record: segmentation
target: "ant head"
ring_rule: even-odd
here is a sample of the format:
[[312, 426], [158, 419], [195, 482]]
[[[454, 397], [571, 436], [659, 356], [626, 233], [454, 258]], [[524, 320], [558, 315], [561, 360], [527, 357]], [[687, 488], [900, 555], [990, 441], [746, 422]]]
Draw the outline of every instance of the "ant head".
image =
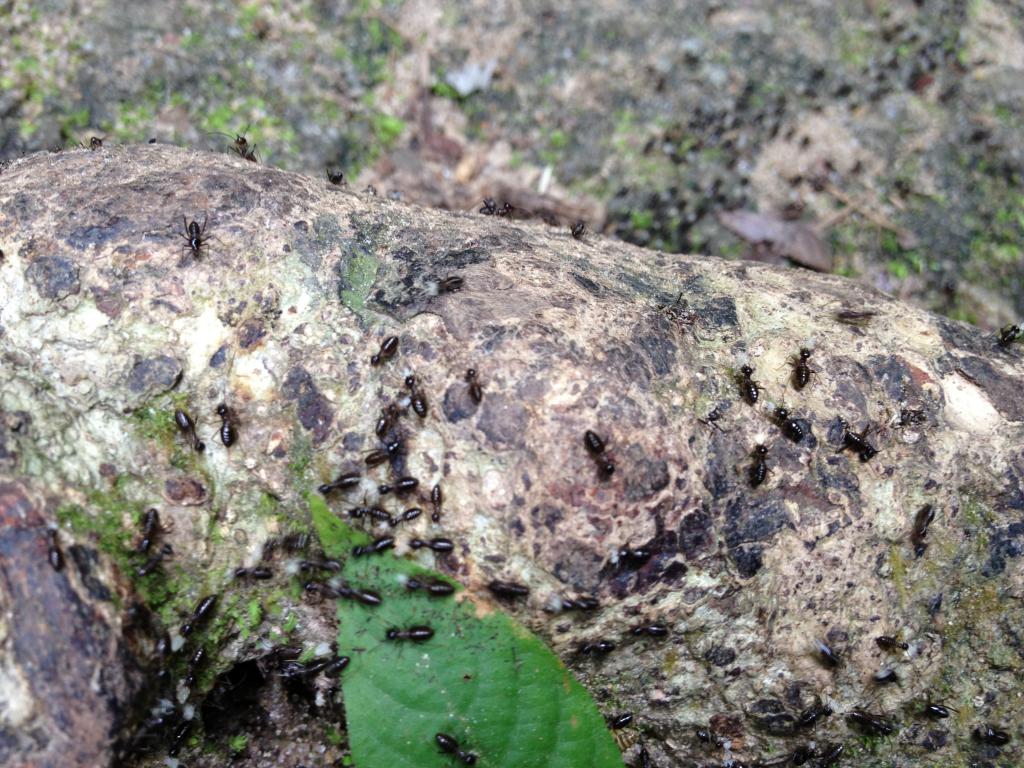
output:
[[812, 353], [812, 350], [806, 347], [800, 348], [799, 354], [800, 358], [804, 361], [808, 360]]
[[223, 417], [227, 415], [228, 409], [225, 403], [220, 403], [216, 408], [216, 414]]
[[749, 364], [744, 364], [740, 369], [742, 374], [749, 377], [753, 374], [754, 370]]
[[768, 447], [763, 444], [756, 444], [754, 451], [757, 455], [762, 456], [766, 456], [768, 452]]

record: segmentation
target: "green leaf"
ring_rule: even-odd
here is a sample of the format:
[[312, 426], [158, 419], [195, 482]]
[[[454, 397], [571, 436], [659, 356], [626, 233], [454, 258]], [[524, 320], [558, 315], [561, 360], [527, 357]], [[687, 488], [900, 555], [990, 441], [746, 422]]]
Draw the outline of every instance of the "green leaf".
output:
[[[490, 604], [475, 604], [462, 592], [457, 598], [431, 598], [421, 591], [410, 592], [404, 585], [408, 578], [444, 578], [409, 561], [386, 554], [346, 560], [341, 574], [353, 588], [376, 590], [384, 600], [382, 606], [370, 607], [348, 600], [338, 602], [339, 652], [353, 659], [342, 678], [350, 745], [355, 763], [362, 768], [446, 768], [454, 759], [440, 753], [434, 738], [439, 731], [455, 737], [464, 748], [477, 754], [480, 768], [622, 768], [622, 757], [592, 699], [544, 643]], [[333, 515], [319, 497], [309, 496], [314, 525], [329, 556], [344, 557], [352, 545], [365, 543], [370, 538], [352, 529]], [[404, 629], [414, 625], [429, 625], [436, 633], [424, 643], [385, 640], [389, 627]]]

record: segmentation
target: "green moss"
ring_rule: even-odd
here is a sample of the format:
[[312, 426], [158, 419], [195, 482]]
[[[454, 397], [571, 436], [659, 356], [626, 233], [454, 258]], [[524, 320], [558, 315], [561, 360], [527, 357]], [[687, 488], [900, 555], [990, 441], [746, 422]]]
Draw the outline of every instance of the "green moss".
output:
[[904, 549], [902, 545], [898, 544], [890, 545], [889, 554], [889, 561], [891, 568], [891, 578], [899, 599], [901, 607], [906, 604], [908, 584], [907, 583], [907, 565], [904, 556]]
[[245, 734], [235, 734], [228, 738], [228, 748], [232, 754], [238, 754], [244, 751], [247, 746], [249, 737]]
[[290, 612], [286, 618], [282, 628], [285, 633], [288, 634], [292, 633], [298, 625], [298, 617], [294, 612]]
[[367, 297], [376, 279], [378, 268], [378, 261], [369, 249], [358, 246], [349, 247], [344, 269], [344, 278], [339, 295], [343, 304], [358, 314], [362, 315]]
[[634, 229], [643, 230], [650, 228], [653, 224], [654, 217], [652, 212], [646, 210], [644, 211], [635, 211], [631, 212], [630, 217], [631, 225]]
[[328, 728], [325, 734], [325, 739], [330, 743], [337, 746], [344, 743], [344, 737], [342, 733], [333, 727], [328, 727]]
[[312, 443], [308, 435], [297, 423], [293, 428], [289, 463], [287, 469], [294, 486], [300, 488], [308, 486], [309, 482], [307, 476], [313, 454]]
[[394, 116], [383, 114], [378, 114], [373, 119], [372, 126], [377, 139], [385, 148], [393, 144], [405, 129], [405, 122], [399, 118]]

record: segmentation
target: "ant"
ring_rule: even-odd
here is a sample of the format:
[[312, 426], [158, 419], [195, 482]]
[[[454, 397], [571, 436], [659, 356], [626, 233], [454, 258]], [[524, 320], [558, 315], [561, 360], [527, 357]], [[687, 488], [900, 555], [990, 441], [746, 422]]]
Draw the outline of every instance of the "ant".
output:
[[377, 437], [383, 440], [389, 431], [395, 424], [404, 411], [395, 404], [391, 403], [385, 408], [381, 409], [381, 414], [376, 423], [375, 428], [375, 433]]
[[154, 508], [150, 508], [144, 514], [141, 522], [142, 536], [137, 551], [144, 554], [148, 552], [158, 536], [171, 529], [161, 525], [158, 511]]
[[219, 432], [221, 440], [225, 447], [229, 447], [234, 444], [237, 438], [237, 430], [234, 413], [224, 402], [217, 406], [216, 411], [217, 415], [222, 419], [222, 424]]
[[577, 240], [582, 240], [586, 232], [586, 224], [581, 220], [577, 220], [571, 227], [570, 229], [572, 237]]
[[391, 359], [398, 350], [399, 340], [397, 336], [389, 336], [382, 341], [379, 351], [370, 357], [371, 366], [378, 366], [384, 362]]
[[915, 556], [920, 557], [925, 551], [928, 545], [925, 539], [929, 526], [934, 519], [935, 513], [934, 508], [929, 504], [922, 507], [916, 514], [911, 540], [914, 545]]
[[205, 451], [205, 443], [199, 439], [195, 428], [195, 424], [189, 415], [182, 410], [177, 409], [174, 415], [175, 421], [180, 431], [190, 438], [194, 450], [199, 453]]
[[405, 378], [405, 385], [410, 391], [410, 402], [412, 410], [418, 417], [423, 418], [427, 415], [428, 409], [428, 403], [426, 397], [418, 386], [414, 375], [410, 375]]
[[207, 226], [208, 216], [204, 212], [204, 219], [202, 225], [193, 220], [189, 222], [183, 214], [184, 233], [178, 234], [185, 239], [188, 244], [182, 248], [190, 250], [195, 259], [199, 259], [206, 244], [209, 238], [204, 234]]
[[750, 405], [756, 404], [759, 394], [763, 387], [751, 379], [755, 369], [748, 364], [741, 365], [740, 372], [737, 377], [737, 382], [739, 386], [742, 398]]
[[435, 735], [436, 743], [443, 753], [452, 754], [465, 765], [475, 765], [477, 761], [477, 757], [475, 754], [462, 749], [457, 740], [452, 736], [440, 732]]
[[615, 644], [611, 641], [604, 639], [600, 639], [590, 642], [585, 642], [579, 645], [576, 652], [581, 655], [606, 655], [615, 649]]
[[843, 446], [837, 449], [836, 453], [842, 452], [848, 448], [857, 452], [859, 457], [862, 462], [867, 462], [877, 454], [878, 450], [868, 442], [866, 438], [871, 426], [869, 423], [860, 433], [855, 433], [850, 430], [849, 425], [845, 420], [840, 419], [840, 424], [843, 429]]
[[932, 702], [929, 702], [924, 709], [924, 714], [930, 718], [935, 719], [944, 719], [950, 717], [950, 710], [959, 711], [954, 708]]
[[463, 379], [468, 385], [468, 389], [469, 395], [475, 404], [479, 405], [482, 400], [482, 387], [478, 380], [478, 374], [476, 368], [468, 368]]
[[55, 571], [59, 571], [63, 568], [64, 562], [63, 555], [59, 547], [58, 538], [58, 532], [56, 528], [50, 528], [48, 531], [49, 544], [48, 551], [48, 562]]
[[724, 431], [721, 426], [717, 423], [724, 415], [717, 403], [712, 410], [703, 418], [698, 418], [698, 421], [706, 426], [711, 427], [720, 431]]
[[625, 727], [632, 723], [635, 715], [631, 712], [625, 712], [605, 719], [610, 730], [617, 730]]
[[386, 633], [386, 639], [394, 641], [397, 640], [407, 640], [415, 642], [424, 642], [432, 638], [434, 634], [434, 630], [427, 626], [418, 625], [413, 626], [406, 630], [395, 628], [388, 629]]
[[659, 623], [652, 623], [650, 624], [636, 626], [631, 629], [631, 634], [638, 637], [645, 636], [659, 638], [668, 636], [669, 631], [667, 625]]
[[773, 413], [777, 424], [784, 435], [795, 443], [799, 443], [803, 438], [805, 434], [804, 430], [799, 420], [791, 417], [788, 409], [783, 406], [779, 406], [774, 409]]
[[422, 581], [411, 578], [406, 581], [406, 589], [410, 591], [425, 590], [428, 595], [434, 597], [441, 597], [450, 595], [454, 593], [455, 587], [451, 584], [440, 580]]
[[813, 726], [821, 719], [834, 713], [830, 705], [819, 703], [810, 707], [802, 712], [799, 716], [796, 724], [798, 728], [809, 728]]
[[388, 521], [393, 528], [403, 522], [410, 522], [416, 519], [422, 514], [422, 510], [416, 506], [411, 508], [407, 509], [400, 515], [393, 517]]
[[642, 546], [632, 550], [628, 545], [617, 550], [616, 555], [616, 561], [620, 566], [635, 570], [641, 567], [653, 556], [654, 552], [649, 546]]
[[329, 483], [323, 484], [318, 487], [318, 491], [324, 495], [336, 490], [345, 490], [350, 489], [359, 485], [361, 481], [361, 475], [358, 473], [346, 473]]
[[880, 636], [874, 639], [879, 648], [889, 651], [893, 651], [899, 649], [906, 651], [909, 649], [909, 644], [899, 640], [893, 636]]
[[975, 739], [984, 743], [996, 746], [1002, 746], [1010, 742], [1010, 736], [1004, 731], [1000, 730], [989, 724], [985, 724], [984, 726], [975, 728], [972, 734]]
[[93, 151], [102, 147], [103, 141], [105, 137], [98, 137], [94, 136], [90, 138], [89, 145], [89, 149]]
[[410, 548], [415, 549], [428, 548], [439, 553], [446, 553], [454, 550], [454, 544], [452, 540], [447, 538], [437, 537], [427, 541], [417, 538], [413, 538], [409, 543]]
[[487, 584], [487, 588], [497, 597], [513, 599], [527, 596], [530, 592], [529, 587], [518, 583], [500, 580], [493, 580]]
[[164, 558], [173, 555], [173, 550], [170, 544], [165, 543], [157, 552], [149, 556], [143, 565], [136, 569], [137, 575], [141, 577], [149, 574], [158, 568]]
[[268, 580], [274, 577], [271, 569], [264, 567], [256, 567], [252, 568], [240, 567], [234, 571], [234, 579], [250, 578], [256, 580]]
[[597, 434], [590, 430], [586, 430], [584, 434], [584, 444], [586, 449], [597, 466], [598, 472], [600, 478], [606, 480], [611, 477], [615, 470], [615, 466], [613, 462], [609, 457], [605, 455], [605, 443]]
[[809, 382], [814, 370], [808, 365], [807, 361], [813, 352], [810, 348], [803, 347], [799, 350], [798, 357], [791, 357], [789, 362], [793, 369], [793, 374], [792, 378], [794, 387], [798, 390], [802, 390]]
[[255, 144], [250, 146], [244, 134], [248, 131], [248, 125], [241, 135], [237, 134], [230, 148], [229, 149], [243, 159], [252, 162], [257, 162], [258, 158]]
[[589, 611], [596, 610], [599, 606], [599, 602], [596, 598], [590, 597], [579, 597], [574, 599], [566, 598], [560, 598], [561, 609], [565, 611], [575, 610], [584, 611]]
[[820, 641], [816, 641], [816, 645], [819, 657], [824, 666], [830, 669], [834, 669], [840, 665], [840, 658], [828, 645]]
[[749, 470], [749, 479], [751, 487], [755, 488], [759, 486], [763, 483], [770, 471], [767, 465], [766, 459], [768, 451], [768, 447], [763, 444], [757, 444], [752, 453], [754, 457], [754, 461]]
[[339, 186], [345, 186], [345, 180], [343, 171], [333, 171], [328, 167], [326, 170], [327, 179], [332, 185]]
[[893, 668], [885, 668], [874, 674], [873, 679], [876, 685], [884, 685], [899, 682], [899, 677]]
[[180, 629], [180, 634], [185, 637], [192, 633], [193, 629], [207, 618], [212, 613], [217, 601], [217, 595], [209, 595], [200, 600], [189, 619], [184, 623]]
[[443, 498], [442, 490], [439, 484], [435, 484], [432, 489], [430, 496], [433, 509], [431, 517], [432, 522], [436, 523], [440, 521]]
[[384, 463], [389, 460], [402, 453], [402, 444], [401, 440], [395, 440], [385, 443], [383, 449], [376, 449], [367, 453], [364, 459], [365, 464], [369, 467], [374, 467]]
[[860, 709], [853, 709], [845, 715], [849, 721], [855, 725], [865, 734], [871, 736], [887, 736], [892, 734], [896, 728], [888, 721], [884, 717], [870, 713]]
[[1003, 327], [998, 331], [996, 343], [1000, 348], [1005, 348], [1019, 339], [1022, 334], [1022, 330], [1020, 326], [1016, 324], [1011, 324]]
[[849, 325], [855, 325], [859, 326], [866, 325], [872, 318], [879, 313], [869, 310], [856, 310], [845, 308], [835, 312], [835, 319], [840, 322]]
[[357, 557], [372, 554], [377, 554], [394, 547], [395, 541], [394, 537], [387, 536], [376, 539], [369, 544], [355, 547], [352, 550], [353, 557]]
[[462, 277], [456, 275], [454, 276], [448, 276], [440, 280], [437, 285], [437, 289], [438, 293], [451, 293], [460, 291], [463, 287], [464, 281]]

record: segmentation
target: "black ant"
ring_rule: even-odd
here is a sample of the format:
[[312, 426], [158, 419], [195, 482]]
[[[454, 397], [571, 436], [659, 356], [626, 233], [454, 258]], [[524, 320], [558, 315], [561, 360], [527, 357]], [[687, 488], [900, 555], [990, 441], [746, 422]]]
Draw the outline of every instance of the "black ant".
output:
[[379, 352], [372, 355], [370, 361], [372, 366], [378, 366], [384, 362], [391, 359], [398, 350], [399, 340], [397, 336], [389, 336], [382, 341]]
[[482, 387], [478, 380], [478, 374], [476, 368], [468, 368], [464, 377], [465, 382], [468, 384], [468, 390], [470, 397], [475, 404], [479, 405], [482, 400]]
[[142, 566], [136, 569], [137, 575], [141, 577], [147, 575], [157, 569], [163, 560], [173, 554], [173, 550], [170, 544], [165, 543], [158, 551], [148, 557]]
[[984, 743], [996, 746], [1002, 746], [1010, 742], [1010, 738], [1009, 734], [989, 724], [985, 724], [984, 726], [975, 728], [972, 734], [975, 739]]
[[436, 743], [443, 753], [452, 754], [465, 765], [475, 765], [477, 761], [477, 757], [475, 754], [462, 749], [458, 741], [452, 736], [440, 732], [435, 735]]
[[1011, 324], [1001, 328], [998, 333], [997, 338], [997, 345], [1003, 348], [1005, 348], [1019, 339], [1022, 334], [1022, 330], [1020, 326], [1016, 324]]
[[394, 517], [389, 521], [391, 526], [394, 527], [403, 522], [410, 522], [416, 519], [422, 514], [422, 510], [417, 507], [407, 509], [401, 514]]
[[832, 709], [829, 705], [819, 703], [810, 707], [802, 712], [797, 719], [796, 724], [798, 728], [808, 728], [812, 727], [821, 719], [834, 713]]
[[144, 513], [141, 524], [141, 529], [142, 536], [138, 548], [138, 552], [143, 553], [147, 553], [158, 537], [170, 529], [161, 525], [158, 512], [155, 508], [151, 508]]
[[406, 581], [406, 589], [410, 591], [424, 590], [429, 595], [433, 597], [441, 597], [450, 595], [454, 593], [455, 587], [451, 584], [439, 580], [421, 581], [417, 579], [411, 578]]
[[717, 423], [724, 415], [721, 410], [719, 405], [717, 403], [712, 410], [703, 418], [698, 418], [698, 421], [706, 426], [711, 427], [720, 431], [724, 431], [721, 426]]
[[871, 736], [887, 736], [892, 734], [896, 728], [887, 720], [881, 716], [870, 713], [860, 709], [853, 709], [845, 715], [849, 721], [855, 725], [865, 734]]
[[245, 568], [247, 567], [239, 567], [233, 573], [235, 579], [250, 578], [256, 580], [268, 580], [273, 578], [273, 573], [269, 568], [263, 567]]
[[885, 685], [899, 682], [899, 677], [893, 668], [885, 668], [874, 674], [873, 679], [876, 685]]
[[859, 433], [855, 433], [850, 430], [849, 425], [845, 420], [840, 419], [840, 423], [843, 429], [843, 445], [835, 452], [838, 453], [850, 448], [856, 452], [862, 462], [867, 462], [877, 454], [878, 450], [867, 441], [866, 437], [872, 426], [868, 425]]
[[929, 526], [934, 519], [935, 513], [934, 508], [929, 504], [922, 506], [916, 514], [913, 528], [911, 536], [911, 540], [914, 545], [915, 556], [920, 557], [925, 551], [928, 545], [925, 539]]
[[605, 443], [597, 434], [590, 430], [586, 430], [584, 434], [584, 445], [598, 469], [599, 478], [606, 480], [611, 477], [615, 470], [614, 462], [605, 454]]
[[205, 449], [205, 443], [199, 439], [195, 428], [195, 424], [189, 415], [182, 410], [177, 409], [174, 415], [175, 421], [180, 431], [184, 434], [191, 440], [193, 449], [197, 452], [203, 452]]
[[929, 702], [924, 709], [924, 714], [930, 718], [935, 719], [944, 719], [950, 717], [950, 710], [959, 711], [954, 708], [932, 702]]
[[479, 209], [479, 213], [486, 215], [495, 215], [497, 212], [497, 204], [493, 198], [484, 198], [483, 202], [483, 206]]
[[758, 487], [763, 483], [770, 471], [766, 460], [768, 449], [764, 444], [757, 444], [752, 453], [754, 460], [749, 469], [749, 480], [751, 487]]
[[333, 171], [328, 167], [326, 171], [328, 181], [333, 185], [338, 186], [345, 186], [345, 181], [344, 174], [341, 170]]
[[576, 598], [560, 598], [561, 610], [568, 611], [572, 610], [587, 611], [591, 611], [596, 610], [599, 606], [599, 602], [596, 598], [590, 597], [580, 597]]
[[880, 636], [874, 639], [879, 648], [888, 651], [894, 651], [899, 649], [905, 651], [909, 650], [909, 644], [899, 640], [893, 636]]
[[582, 240], [586, 231], [586, 225], [582, 220], [578, 220], [572, 225], [570, 229], [572, 237], [577, 240]]
[[450, 539], [439, 537], [425, 541], [414, 537], [409, 543], [410, 548], [414, 549], [428, 548], [435, 552], [442, 553], [450, 552], [454, 550], [454, 543]]
[[212, 613], [217, 601], [217, 595], [209, 595], [200, 600], [189, 619], [184, 623], [180, 629], [180, 634], [185, 637], [192, 633], [195, 627], [201, 623]]
[[243, 159], [252, 162], [257, 162], [258, 156], [255, 144], [250, 145], [244, 135], [248, 130], [248, 126], [241, 135], [237, 134], [232, 144], [229, 149]]
[[605, 719], [610, 730], [617, 730], [625, 727], [632, 723], [635, 715], [631, 712], [624, 712]]
[[631, 629], [631, 634], [635, 636], [643, 636], [659, 638], [665, 637], [670, 633], [667, 625], [659, 623], [652, 623], [650, 624], [636, 626]]
[[59, 571], [63, 568], [64, 562], [64, 558], [59, 546], [58, 537], [58, 532], [56, 528], [50, 528], [48, 531], [49, 544], [48, 549], [48, 562], [55, 571]]
[[616, 646], [613, 642], [605, 639], [597, 639], [599, 640], [585, 642], [579, 645], [576, 652], [581, 655], [601, 656], [606, 655], [614, 650]]
[[237, 430], [234, 413], [224, 402], [217, 406], [216, 411], [217, 415], [222, 419], [222, 423], [219, 433], [221, 440], [225, 447], [229, 447], [234, 444], [237, 438]]
[[820, 641], [816, 641], [816, 645], [819, 657], [824, 666], [830, 669], [834, 669], [840, 665], [840, 658], [828, 645]]
[[199, 259], [208, 240], [205, 233], [208, 218], [205, 213], [202, 225], [193, 220], [189, 222], [183, 214], [184, 232], [178, 234], [185, 239], [188, 244], [182, 248], [190, 250], [195, 259]]
[[357, 546], [352, 549], [353, 556], [357, 557], [372, 554], [378, 554], [386, 550], [394, 547], [395, 541], [394, 537], [387, 536], [376, 539], [368, 545]]
[[530, 592], [529, 587], [518, 583], [500, 580], [493, 580], [487, 584], [487, 588], [497, 597], [513, 599], [527, 596]]
[[631, 549], [628, 545], [617, 550], [616, 555], [616, 562], [622, 567], [634, 570], [640, 568], [653, 556], [654, 552], [650, 547], [645, 546]]
[[432, 638], [434, 634], [434, 630], [427, 626], [417, 625], [419, 626], [413, 626], [406, 630], [395, 628], [388, 629], [386, 633], [386, 639], [394, 641], [397, 640], [407, 640], [415, 642], [424, 642]]
[[414, 375], [410, 375], [405, 378], [405, 385], [410, 391], [410, 404], [413, 411], [418, 417], [423, 418], [427, 415], [428, 409], [428, 405], [426, 397], [418, 386]]
[[742, 398], [751, 406], [757, 403], [759, 392], [764, 388], [751, 378], [754, 372], [754, 368], [747, 364], [741, 366], [740, 372], [737, 377], [737, 383], [740, 389]]
[[789, 439], [795, 443], [799, 443], [803, 438], [805, 434], [804, 430], [799, 420], [791, 417], [788, 409], [783, 406], [779, 406], [774, 409], [773, 414], [777, 424], [784, 435]]
[[336, 490], [345, 490], [350, 489], [359, 485], [361, 481], [361, 475], [358, 473], [347, 473], [340, 476], [330, 483], [323, 484], [318, 487], [318, 491], [324, 495]]
[[438, 293], [451, 293], [460, 291], [464, 285], [464, 281], [462, 277], [458, 276], [447, 276], [439, 281], [437, 284], [437, 289]]
[[871, 319], [877, 315], [877, 312], [869, 310], [855, 310], [846, 308], [836, 311], [835, 316], [836, 320], [847, 325], [866, 325]]
[[94, 136], [90, 138], [89, 145], [89, 149], [93, 151], [102, 147], [104, 138]]
[[385, 443], [383, 449], [376, 449], [367, 453], [364, 459], [365, 464], [369, 467], [374, 467], [384, 463], [389, 460], [402, 453], [402, 443], [400, 439]]
[[432, 522], [436, 523], [440, 521], [443, 498], [442, 490], [439, 484], [435, 484], [432, 488], [430, 496], [433, 510], [431, 517]]
[[176, 757], [179, 753], [181, 747], [184, 743], [192, 727], [193, 720], [184, 720], [176, 731], [172, 740], [171, 745], [168, 749], [168, 756], [172, 757]]
[[802, 390], [810, 380], [813, 370], [807, 362], [812, 353], [811, 349], [804, 347], [799, 350], [798, 357], [791, 358], [789, 362], [793, 367], [793, 385], [798, 390]]
[[417, 478], [409, 477], [400, 477], [393, 484], [383, 484], [378, 486], [378, 494], [383, 495], [393, 492], [397, 495], [402, 495], [411, 492], [417, 488], [419, 482]]
[[386, 437], [389, 430], [394, 426], [398, 419], [403, 414], [403, 410], [393, 403], [391, 403], [385, 408], [381, 410], [381, 414], [376, 423], [375, 428], [375, 434], [382, 440]]

